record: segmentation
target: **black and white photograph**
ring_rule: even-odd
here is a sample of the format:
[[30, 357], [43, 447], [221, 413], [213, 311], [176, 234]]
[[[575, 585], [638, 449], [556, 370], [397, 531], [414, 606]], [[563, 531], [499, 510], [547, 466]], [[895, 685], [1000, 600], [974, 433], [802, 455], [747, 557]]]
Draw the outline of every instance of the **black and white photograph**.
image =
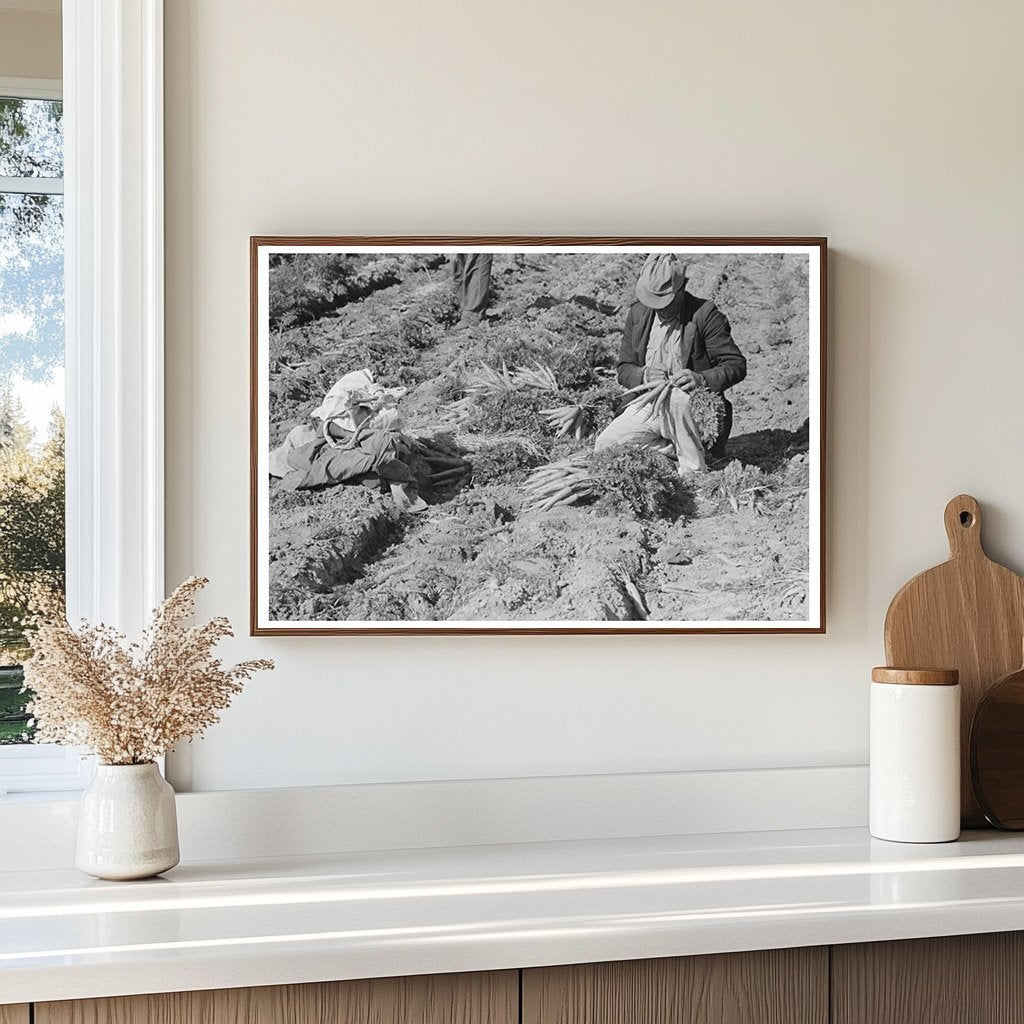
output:
[[820, 239], [253, 239], [252, 244], [252, 628], [253, 634], [397, 632], [818, 632], [824, 631], [822, 534], [824, 406], [825, 242]]

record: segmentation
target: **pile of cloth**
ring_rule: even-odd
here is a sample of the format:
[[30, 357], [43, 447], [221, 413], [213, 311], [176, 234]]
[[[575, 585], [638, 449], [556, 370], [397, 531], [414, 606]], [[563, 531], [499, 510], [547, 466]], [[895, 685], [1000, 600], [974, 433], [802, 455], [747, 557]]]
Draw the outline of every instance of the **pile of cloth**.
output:
[[396, 405], [407, 389], [385, 387], [376, 382], [371, 368], [364, 368], [346, 374], [334, 384], [307, 420], [292, 428], [282, 444], [270, 452], [269, 474], [279, 478], [283, 487], [294, 490], [312, 490], [345, 483], [387, 484], [398, 507], [406, 511], [422, 511], [428, 506], [419, 496], [416, 479], [409, 465], [412, 441], [405, 433]]

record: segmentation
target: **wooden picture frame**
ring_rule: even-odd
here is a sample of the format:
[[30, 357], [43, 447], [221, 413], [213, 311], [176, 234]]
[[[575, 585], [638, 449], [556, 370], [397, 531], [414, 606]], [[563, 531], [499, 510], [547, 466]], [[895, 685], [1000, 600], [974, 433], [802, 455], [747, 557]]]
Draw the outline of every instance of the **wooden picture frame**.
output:
[[[255, 236], [250, 239], [250, 438], [250, 631], [253, 636], [314, 635], [416, 635], [423, 634], [472, 635], [501, 634], [823, 634], [826, 629], [826, 496], [827, 240], [822, 237], [628, 237], [380, 236]], [[303, 502], [309, 474], [295, 469], [281, 469], [282, 481], [274, 484], [275, 501], [297, 515], [323, 515], [327, 518], [302, 520], [301, 529], [277, 527], [275, 557], [271, 559], [271, 480], [268, 468], [272, 457], [279, 466], [282, 449], [287, 447], [288, 467], [307, 449], [282, 444], [283, 430], [304, 424], [310, 438], [322, 427], [329, 444], [342, 447], [342, 441], [330, 441], [333, 424], [310, 419], [308, 408], [324, 397], [325, 370], [318, 341], [310, 341], [311, 334], [340, 340], [341, 348], [328, 354], [341, 359], [337, 374], [356, 368], [356, 363], [368, 360], [365, 347], [352, 347], [352, 360], [346, 356], [354, 338], [365, 336], [347, 329], [352, 318], [365, 312], [357, 304], [372, 299], [374, 323], [381, 324], [380, 303], [390, 301], [388, 287], [394, 294], [395, 323], [401, 337], [416, 337], [417, 324], [408, 329], [403, 318], [418, 317], [416, 308], [409, 314], [411, 296], [429, 292], [432, 302], [441, 296], [448, 272], [440, 261], [462, 253], [492, 255], [509, 264], [501, 289], [499, 314], [481, 324], [457, 328], [469, 340], [501, 334], [502, 317], [514, 318], [515, 280], [526, 275], [516, 268], [535, 266], [539, 281], [555, 280], [562, 267], [606, 266], [594, 260], [607, 256], [609, 287], [621, 291], [621, 306], [614, 315], [623, 322], [634, 293], [622, 283], [626, 267], [636, 270], [650, 253], [670, 256], [696, 270], [706, 285], [715, 271], [713, 301], [721, 305], [727, 318], [742, 324], [761, 324], [757, 331], [732, 331], [741, 350], [746, 348], [748, 361], [774, 373], [779, 365], [785, 368], [783, 379], [764, 384], [765, 393], [754, 394], [750, 402], [743, 399], [742, 384], [733, 392], [736, 409], [732, 435], [711, 471], [722, 476], [710, 500], [705, 492], [711, 478], [698, 474], [697, 501], [721, 501], [723, 513], [742, 518], [743, 532], [765, 532], [765, 550], [773, 550], [772, 558], [786, 560], [778, 553], [787, 551], [784, 542], [772, 549], [776, 539], [764, 522], [779, 514], [774, 502], [791, 503], [793, 515], [803, 515], [806, 521], [806, 589], [802, 589], [801, 569], [764, 576], [772, 570], [759, 565], [750, 569], [751, 586], [744, 591], [743, 566], [730, 559], [728, 553], [714, 550], [716, 533], [712, 530], [710, 543], [696, 544], [689, 566], [685, 549], [672, 563], [659, 564], [658, 590], [626, 594], [623, 600], [636, 611], [637, 619], [557, 619], [531, 620], [528, 616], [499, 619], [469, 618], [446, 619], [332, 618], [338, 606], [347, 609], [366, 607], [373, 597], [383, 601], [385, 572], [380, 571], [380, 582], [374, 582], [364, 572], [378, 572], [378, 566], [349, 568], [341, 576], [324, 571], [326, 582], [317, 573], [326, 565], [344, 564], [345, 553], [340, 548], [324, 562], [316, 548], [306, 569], [291, 564], [306, 557], [307, 549], [326, 542], [312, 528], [317, 521], [329, 523], [326, 531], [352, 521], [346, 512], [307, 510]], [[671, 604], [673, 594], [686, 595], [686, 588], [673, 590], [674, 581], [699, 561], [707, 566], [721, 560], [728, 583], [710, 583], [707, 568], [700, 580], [712, 589], [692, 597], [703, 607], [718, 604], [737, 606], [746, 601], [754, 607], [788, 608], [785, 601], [798, 602], [798, 618], [736, 619], [651, 619], [652, 611], [658, 599]], [[414, 255], [423, 254], [423, 266], [408, 271], [409, 281], [420, 272], [436, 284], [405, 291], [408, 281], [399, 270], [395, 282], [385, 274], [376, 291], [373, 282], [363, 287], [354, 275], [344, 287], [335, 287], [333, 278], [325, 278], [326, 300], [313, 302], [313, 319], [287, 325], [279, 309], [309, 311], [301, 302], [288, 306], [295, 294], [316, 296], [316, 275], [305, 271], [315, 265], [298, 257], [328, 256], [355, 264], [365, 257], [371, 278], [376, 263], [408, 267]], [[568, 292], [564, 287], [550, 305], [567, 304], [566, 323], [582, 309], [584, 316], [593, 307], [595, 317], [606, 316], [614, 302]], [[756, 399], [757, 408], [774, 403], [776, 394], [789, 405], [779, 413], [781, 423], [799, 424], [799, 409], [794, 409], [794, 396], [806, 395], [806, 420], [801, 428], [789, 430], [775, 427], [762, 410], [751, 414]], [[276, 332], [273, 380], [271, 368], [271, 259], [285, 284], [275, 287]], [[494, 501], [496, 529], [511, 522], [510, 531], [514, 533], [521, 514]], [[271, 610], [271, 564], [286, 567], [276, 570], [287, 585], [276, 585], [275, 593], [287, 593], [287, 602], [275, 597], [275, 611]], [[270, 411], [272, 382], [276, 407], [286, 407], [293, 414], [290, 420], [279, 416], [271, 437]], [[614, 360], [611, 349], [618, 344], [619, 331], [604, 337], [601, 359]], [[797, 481], [786, 495], [766, 494], [783, 477]], [[441, 344], [450, 345], [450, 326], [439, 327], [429, 324], [435, 344], [437, 331], [441, 331]], [[297, 346], [314, 357], [306, 362], [281, 355]], [[776, 445], [768, 456], [742, 454], [754, 445]], [[550, 307], [537, 302], [526, 312], [543, 317], [549, 315]], [[756, 581], [765, 579], [778, 588], [766, 596], [758, 590]], [[318, 609], [312, 619], [303, 612], [281, 615], [280, 608]], [[356, 426], [354, 438], [341, 432], [345, 444], [362, 441], [360, 428]], [[338, 307], [316, 319], [316, 309], [325, 309], [334, 300]], [[807, 487], [802, 498], [799, 486], [805, 466]], [[295, 485], [296, 473], [300, 477], [299, 489], [285, 496], [285, 490]], [[359, 602], [346, 603], [348, 594], [360, 591]], [[735, 523], [730, 523], [728, 532], [734, 537], [741, 532]], [[495, 357], [491, 368], [497, 375], [503, 366]], [[806, 338], [792, 326], [806, 323]], [[801, 370], [801, 355], [806, 343], [806, 366]], [[560, 506], [554, 506], [556, 515], [571, 515]], [[513, 377], [518, 368], [505, 366], [506, 373]], [[437, 614], [426, 595], [428, 614]], [[309, 506], [326, 499], [309, 496]], [[794, 563], [801, 567], [805, 560], [797, 553]], [[560, 334], [548, 331], [557, 346]], [[317, 602], [330, 604], [325, 614]], [[398, 400], [399, 415], [407, 399]], [[689, 542], [680, 534], [682, 549]], [[283, 523], [287, 513], [276, 513]], [[411, 600], [403, 590], [402, 602]], [[391, 556], [401, 570], [397, 554]], [[461, 454], [472, 464], [468, 451]], [[422, 520], [429, 523], [432, 510]], [[357, 492], [346, 491], [346, 500]], [[649, 551], [642, 558], [655, 559]], [[699, 515], [691, 521], [704, 523]], [[297, 581], [291, 590], [292, 573]], [[347, 301], [342, 293], [355, 296]], [[556, 444], [547, 436], [543, 442]], [[294, 377], [294, 388], [287, 381]], [[480, 411], [473, 407], [470, 416]]]

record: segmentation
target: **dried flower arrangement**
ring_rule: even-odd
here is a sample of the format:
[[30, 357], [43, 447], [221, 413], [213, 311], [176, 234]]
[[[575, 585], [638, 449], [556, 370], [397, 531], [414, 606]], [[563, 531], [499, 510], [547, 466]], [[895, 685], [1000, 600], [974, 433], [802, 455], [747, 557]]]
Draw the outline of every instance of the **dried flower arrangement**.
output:
[[252, 673], [274, 668], [270, 660], [251, 660], [226, 668], [212, 652], [218, 641], [234, 634], [226, 618], [218, 617], [203, 625], [188, 626], [197, 596], [209, 580], [196, 577], [186, 580], [156, 609], [140, 643], [128, 644], [125, 635], [110, 627], [83, 622], [76, 631], [63, 617], [38, 618], [32, 640], [34, 654], [25, 664], [25, 689], [35, 694], [27, 708], [36, 717], [36, 741], [86, 748], [107, 765], [148, 764], [183, 739], [195, 737], [219, 720], [219, 716]]

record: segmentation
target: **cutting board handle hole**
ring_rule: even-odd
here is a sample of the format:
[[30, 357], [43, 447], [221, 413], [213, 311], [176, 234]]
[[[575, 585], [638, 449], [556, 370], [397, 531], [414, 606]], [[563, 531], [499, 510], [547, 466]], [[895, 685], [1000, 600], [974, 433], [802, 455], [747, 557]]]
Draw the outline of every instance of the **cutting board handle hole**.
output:
[[972, 525], [974, 518], [970, 512], [965, 510], [960, 512], [959, 517], [960, 524], [967, 529]]

